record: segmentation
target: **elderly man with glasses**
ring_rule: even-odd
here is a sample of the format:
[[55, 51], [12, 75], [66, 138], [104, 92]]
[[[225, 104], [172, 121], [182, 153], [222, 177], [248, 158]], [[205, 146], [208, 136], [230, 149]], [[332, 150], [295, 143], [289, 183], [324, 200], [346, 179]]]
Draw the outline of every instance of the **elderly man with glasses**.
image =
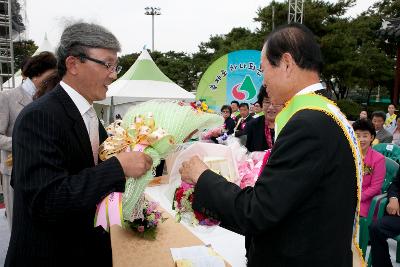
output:
[[22, 111], [15, 124], [13, 139], [14, 170], [12, 174], [12, 184], [15, 190], [14, 205], [15, 210], [11, 238], [5, 266], [112, 266], [111, 251], [109, 234], [100, 228], [94, 228], [93, 223], [97, 204], [112, 191], [123, 192], [125, 185], [125, 177], [139, 177], [149, 170], [152, 163], [151, 158], [140, 152], [123, 152], [103, 162], [98, 159], [98, 146], [106, 139], [107, 135], [93, 108], [93, 102], [105, 98], [109, 84], [117, 78], [117, 74], [121, 69], [117, 61], [117, 54], [120, 50], [120, 44], [113, 34], [99, 25], [84, 23], [75, 23], [64, 30], [57, 52], [58, 62], [58, 71], [63, 80], [51, 92], [28, 106]]

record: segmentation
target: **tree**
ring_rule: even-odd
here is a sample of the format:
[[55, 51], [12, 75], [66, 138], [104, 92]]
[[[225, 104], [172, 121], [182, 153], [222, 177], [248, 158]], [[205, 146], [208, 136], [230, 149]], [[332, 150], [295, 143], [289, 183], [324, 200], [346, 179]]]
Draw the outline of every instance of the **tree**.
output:
[[398, 104], [397, 103], [399, 98], [400, 76], [400, 38], [397, 33], [398, 23], [400, 15], [400, 2], [397, 0], [386, 0], [377, 2], [366, 12], [371, 16], [376, 16], [382, 21], [386, 20], [387, 21], [392, 19], [397, 18], [397, 27], [382, 27], [378, 30], [378, 34], [380, 38], [380, 48], [387, 53], [386, 54], [392, 58], [397, 60], [396, 65], [396, 76], [392, 83], [387, 84], [390, 92], [391, 102]]
[[[171, 51], [164, 53], [158, 51], [150, 52], [150, 54], [155, 63], [166, 76], [183, 88], [189, 91], [194, 90], [197, 83], [196, 80], [196, 74], [192, 67], [192, 58], [184, 52], [177, 52]], [[133, 54], [124, 55], [119, 58], [119, 63], [122, 67], [122, 70], [118, 77], [123, 76], [128, 69], [132, 66], [139, 56], [139, 53], [131, 53]]]
[[20, 14], [21, 9], [20, 5], [17, 0], [12, 0], [11, 3], [12, 22], [12, 29], [19, 33], [20, 33], [25, 30], [25, 26], [23, 22], [22, 16]]
[[[332, 3], [320, 0], [315, 1], [311, 0], [306, 0], [304, 3], [304, 13], [303, 22], [315, 35], [321, 46], [324, 62], [324, 68], [321, 76], [329, 87], [333, 89], [337, 99], [346, 98], [351, 87], [362, 86], [368, 88], [369, 92], [378, 85], [382, 85], [388, 82], [388, 74], [390, 74], [392, 64], [390, 60], [382, 49], [379, 41], [376, 37], [375, 32], [379, 27], [379, 17], [365, 14], [355, 19], [352, 19], [344, 16], [347, 10], [355, 4], [355, 0], [342, 0]], [[267, 6], [258, 10], [255, 20], [261, 23], [261, 28], [257, 30], [266, 36], [272, 29], [272, 5], [275, 9], [275, 25], [283, 24], [287, 24], [288, 2], [283, 3], [273, 2]], [[383, 62], [385, 66], [379, 67]]]
[[195, 89], [194, 87], [195, 75], [192, 70], [192, 60], [190, 56], [183, 52], [177, 52], [171, 51], [164, 53], [155, 51], [151, 53], [153, 59], [162, 72], [173, 81], [180, 86], [186, 90], [191, 91]]
[[368, 15], [364, 13], [352, 21], [353, 34], [357, 39], [359, 46], [356, 52], [356, 64], [352, 74], [356, 77], [356, 82], [359, 86], [368, 89], [367, 100], [367, 105], [369, 102], [372, 90], [378, 86], [385, 87], [390, 91], [391, 87], [387, 87], [393, 82], [395, 61], [393, 57], [386, 53], [386, 51], [382, 48], [385, 46], [377, 36], [376, 33], [380, 26], [380, 20], [379, 16], [373, 15]]
[[24, 41], [13, 42], [14, 52], [14, 62], [15, 62], [14, 66], [14, 70], [15, 72], [22, 68], [22, 63], [28, 58], [33, 55], [33, 54], [37, 49], [38, 48], [36, 44], [35, 44], [33, 40], [28, 40]]
[[253, 50], [260, 50], [262, 46], [263, 42], [263, 37], [259, 34], [252, 32], [248, 29], [240, 27], [238, 28], [234, 28], [228, 33], [219, 35], [211, 36], [209, 42], [202, 42], [199, 47], [201, 53], [211, 53], [212, 55], [210, 64], [215, 60], [224, 55], [230, 52], [238, 50], [244, 50], [248, 49]]
[[[305, 0], [303, 22], [315, 35], [320, 45], [324, 60], [324, 67], [321, 77], [333, 91], [338, 99], [346, 98], [349, 94], [350, 89], [361, 88], [362, 94], [367, 96], [367, 101], [369, 100], [372, 90], [379, 86], [390, 89], [393, 81], [394, 60], [396, 56], [396, 44], [386, 43], [377, 37], [376, 32], [381, 26], [381, 19], [391, 17], [400, 16], [400, 0], [384, 0], [376, 3], [366, 12], [354, 19], [345, 16], [347, 10], [355, 4], [356, 0], [338, 0], [335, 4], [324, 0]], [[241, 27], [237, 27], [225, 34], [210, 36], [208, 41], [200, 43], [198, 52], [191, 55], [181, 52], [172, 51], [165, 53], [156, 51], [152, 53], [153, 59], [163, 72], [172, 80], [187, 90], [193, 90], [197, 87], [200, 77], [213, 61], [227, 53], [242, 49], [253, 49], [260, 50], [266, 37], [272, 30], [273, 25], [278, 26], [287, 23], [288, 9], [288, 1], [282, 2], [273, 1], [268, 5], [258, 9], [254, 22], [260, 23], [260, 27], [254, 31]], [[137, 53], [120, 57], [121, 65], [126, 65], [123, 71], [127, 70], [137, 57]], [[272, 11], [274, 7], [274, 21], [272, 21]]]

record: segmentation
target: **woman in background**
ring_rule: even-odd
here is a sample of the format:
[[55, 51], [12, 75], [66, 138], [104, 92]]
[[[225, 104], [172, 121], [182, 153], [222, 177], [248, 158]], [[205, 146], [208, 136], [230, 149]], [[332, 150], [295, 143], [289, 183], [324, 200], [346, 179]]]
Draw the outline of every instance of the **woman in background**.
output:
[[364, 161], [364, 173], [363, 177], [361, 194], [360, 215], [362, 217], [367, 217], [370, 205], [373, 197], [380, 194], [386, 171], [385, 161], [385, 157], [381, 154], [371, 148], [371, 144], [375, 137], [375, 129], [372, 123], [369, 119], [361, 119], [354, 122], [353, 127], [358, 138], [361, 146], [361, 150], [363, 155]]
[[18, 115], [23, 108], [33, 101], [36, 94], [41, 94], [40, 90], [45, 90], [47, 81], [56, 71], [57, 61], [54, 55], [50, 52], [43, 52], [28, 59], [22, 70], [22, 75], [26, 77], [23, 83], [16, 88], [0, 93], [0, 146], [1, 160], [0, 171], [2, 174], [2, 180], [6, 211], [8, 221], [10, 230], [11, 230], [12, 221], [13, 199], [13, 190], [10, 185], [10, 180], [12, 167], [7, 164], [9, 158], [11, 154], [12, 146], [12, 136], [14, 124]]
[[277, 115], [282, 109], [284, 105], [273, 105], [270, 100], [266, 91], [265, 87], [261, 87], [258, 96], [258, 102], [260, 105], [264, 114], [264, 115], [258, 117], [249, 122], [246, 128], [247, 138], [246, 143], [246, 147], [249, 152], [258, 151], [264, 151], [268, 149], [271, 149], [274, 142], [275, 132], [274, 130], [275, 126], [275, 119]]

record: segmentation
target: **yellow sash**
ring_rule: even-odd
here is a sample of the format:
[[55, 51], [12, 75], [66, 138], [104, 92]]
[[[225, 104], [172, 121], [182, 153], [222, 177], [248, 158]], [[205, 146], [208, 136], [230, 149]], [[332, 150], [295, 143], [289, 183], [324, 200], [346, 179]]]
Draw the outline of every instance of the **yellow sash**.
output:
[[394, 114], [392, 115], [386, 119], [385, 124], [384, 124], [386, 127], [390, 125], [396, 118], [397, 117], [396, 114]]

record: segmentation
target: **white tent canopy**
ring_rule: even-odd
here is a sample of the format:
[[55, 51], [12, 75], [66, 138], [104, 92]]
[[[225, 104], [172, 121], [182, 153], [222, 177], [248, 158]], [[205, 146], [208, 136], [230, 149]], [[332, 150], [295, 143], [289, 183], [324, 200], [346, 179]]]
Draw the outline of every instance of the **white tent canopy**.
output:
[[[44, 39], [32, 56], [34, 56], [40, 53], [41, 52], [47, 51], [52, 52], [54, 53], [55, 51], [54, 47], [51, 45], [47, 37], [47, 34], [45, 34]], [[14, 75], [14, 87], [15, 87], [19, 86], [22, 82], [21, 70], [18, 70]], [[6, 88], [13, 88], [12, 82], [12, 78], [9, 79], [3, 83], [3, 87]]]
[[96, 102], [95, 107], [102, 119], [108, 122], [108, 118], [114, 116], [114, 114], [119, 114], [124, 115], [127, 110], [132, 104], [153, 99], [170, 99], [188, 101], [194, 101], [195, 95], [182, 88], [170, 80], [157, 66], [152, 59], [147, 50], [143, 50], [139, 57], [124, 75], [110, 85], [107, 93], [107, 97], [105, 100]]

